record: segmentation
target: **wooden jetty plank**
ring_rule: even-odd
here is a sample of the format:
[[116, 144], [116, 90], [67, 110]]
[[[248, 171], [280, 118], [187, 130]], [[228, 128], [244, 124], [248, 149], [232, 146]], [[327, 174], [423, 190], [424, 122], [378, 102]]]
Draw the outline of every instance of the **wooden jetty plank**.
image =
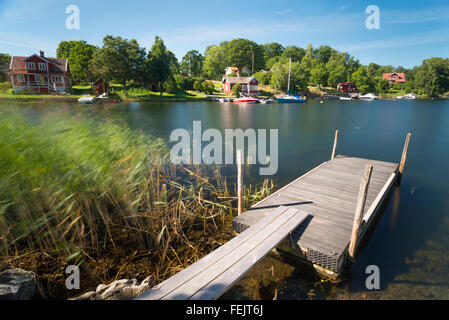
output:
[[[198, 273], [182, 286], [174, 290], [164, 297], [164, 299], [183, 299], [181, 300], [188, 299], [212, 281], [219, 275], [227, 270], [239, 260], [256, 248], [265, 240], [270, 239], [275, 236], [280, 227], [294, 217], [300, 211], [290, 208], [281, 215], [275, 220], [269, 224], [266, 224], [264, 228], [258, 232], [246, 242], [241, 242], [240, 246], [234, 250], [230, 251], [226, 256], [218, 260], [212, 265]], [[301, 214], [302, 221], [307, 215]], [[289, 233], [285, 233], [282, 238], [285, 238]], [[297, 224], [288, 232], [290, 232], [299, 224]], [[275, 248], [276, 244], [271, 248]], [[213, 251], [210, 255], [214, 255]]]
[[201, 284], [198, 290], [211, 281], [210, 277], [226, 264], [233, 261], [232, 257], [237, 257], [256, 244], [259, 239], [264, 239], [272, 233], [273, 228], [279, 227], [293, 217], [295, 217], [299, 214], [299, 210], [281, 207], [272, 210], [271, 214], [253, 225], [253, 226], [231, 240], [210, 254], [165, 281], [154, 287], [136, 299], [152, 300], [159, 299], [186, 299], [186, 292], [195, 292], [185, 290], [191, 290]]
[[[235, 237], [222, 246], [221, 246], [214, 251], [214, 255], [207, 255], [183, 270], [177, 273], [163, 282], [153, 287], [147, 295], [149, 299], [159, 299], [191, 279], [195, 275], [202, 270], [208, 267], [226, 255], [229, 251], [234, 249], [241, 245], [241, 243], [247, 241], [256, 233], [265, 227], [265, 224], [270, 223], [287, 210], [289, 208], [280, 207], [272, 210], [271, 215], [265, 217], [263, 221], [258, 222], [253, 225], [254, 228], [250, 228], [241, 233], [238, 237]], [[141, 299], [146, 299], [143, 295]]]
[[282, 242], [286, 235], [296, 228], [300, 224], [304, 221], [309, 214], [306, 212], [300, 212], [281, 226], [267, 238], [262, 242], [253, 250], [242, 258], [230, 268], [221, 274], [206, 286], [191, 297], [191, 299], [214, 299], [220, 296], [230, 287], [244, 275], [245, 275], [254, 264], [258, 262]]

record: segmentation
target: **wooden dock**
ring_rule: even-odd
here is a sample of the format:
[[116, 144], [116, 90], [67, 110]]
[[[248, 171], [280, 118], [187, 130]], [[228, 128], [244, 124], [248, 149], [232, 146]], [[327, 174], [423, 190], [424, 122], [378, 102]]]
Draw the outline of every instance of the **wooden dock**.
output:
[[411, 134], [407, 135], [400, 164], [340, 155], [336, 156], [336, 151], [339, 133], [337, 129], [330, 160], [321, 164], [243, 212], [243, 184], [242, 175], [243, 151], [237, 150], [238, 182], [238, 216], [233, 219], [233, 229], [240, 234], [216, 250], [170, 278], [151, 289], [136, 299], [141, 300], [168, 299], [216, 299], [227, 290], [253, 266], [276, 247], [290, 252], [310, 262], [322, 273], [333, 276], [341, 273], [347, 261], [354, 258], [359, 244], [374, 220], [395, 181], [401, 177], [404, 167]]
[[292, 208], [281, 207], [271, 210], [269, 215], [264, 217], [230, 241], [167, 280], [156, 286], [137, 298], [137, 300], [158, 300], [162, 299], [179, 300], [211, 300], [219, 297], [248, 271], [252, 266], [263, 258], [308, 217], [308, 213]]
[[367, 165], [373, 166], [364, 208], [364, 213], [360, 230], [360, 238], [364, 234], [398, 175], [399, 164], [352, 157], [338, 156], [333, 159], [323, 163], [256, 204], [233, 220], [233, 229], [240, 233], [269, 214], [275, 207], [282, 206], [305, 211], [311, 214], [306, 221], [292, 233], [291, 240], [297, 247], [297, 253], [315, 264], [336, 273], [341, 271], [347, 259], [359, 193], [359, 187]]

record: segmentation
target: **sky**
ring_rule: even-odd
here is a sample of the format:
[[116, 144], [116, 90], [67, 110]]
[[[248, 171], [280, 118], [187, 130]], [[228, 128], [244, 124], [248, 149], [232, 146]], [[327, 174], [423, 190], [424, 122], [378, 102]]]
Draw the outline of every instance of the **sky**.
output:
[[[58, 43], [64, 40], [83, 40], [101, 47], [103, 37], [108, 34], [137, 40], [141, 46], [150, 49], [156, 35], [163, 39], [168, 49], [175, 53], [179, 60], [188, 51], [192, 49], [204, 52], [207, 46], [236, 38], [245, 38], [261, 43], [278, 42], [285, 46], [294, 45], [306, 48], [309, 43], [314, 46], [327, 45], [355, 56], [363, 65], [372, 62], [384, 65], [411, 67], [421, 64], [422, 60], [432, 57], [449, 57], [449, 0], [369, 0], [342, 0], [338, 1], [322, 0], [261, 0], [243, 1], [153, 0], [104, 1], [100, 0], [0, 0], [0, 53], [28, 56], [42, 49], [48, 57], [55, 56]], [[80, 13], [80, 28], [76, 30], [66, 28], [66, 8], [71, 5], [78, 6]], [[370, 15], [365, 12], [369, 4], [379, 7], [379, 29], [368, 29], [364, 23]]]

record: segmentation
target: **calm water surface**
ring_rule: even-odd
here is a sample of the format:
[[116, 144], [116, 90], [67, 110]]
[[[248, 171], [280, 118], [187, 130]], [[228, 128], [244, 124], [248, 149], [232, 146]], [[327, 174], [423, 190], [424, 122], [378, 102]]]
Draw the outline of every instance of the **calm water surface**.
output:
[[[361, 101], [328, 101], [321, 103], [312, 101], [302, 104], [238, 105], [200, 102], [178, 103], [133, 103], [91, 107], [68, 104], [47, 105], [43, 104], [31, 104], [33, 113], [50, 112], [53, 107], [72, 113], [89, 113], [100, 121], [113, 115], [121, 117], [130, 127], [168, 141], [171, 130], [178, 128], [192, 129], [192, 121], [202, 120], [202, 129], [215, 128], [222, 130], [229, 128], [279, 129], [279, 170], [273, 178], [278, 188], [330, 158], [335, 129], [341, 130], [337, 153], [399, 163], [406, 134], [411, 131], [412, 135], [402, 184], [394, 189], [370, 238], [364, 245], [351, 271], [341, 284], [315, 283], [306, 277], [300, 268], [282, 262], [270, 255], [256, 266], [252, 272], [238, 283], [235, 290], [253, 298], [278, 299], [314, 298], [349, 299], [359, 298], [410, 299], [449, 299], [449, 101], [396, 101], [380, 100], [371, 102]], [[380, 269], [382, 290], [370, 291], [365, 288], [365, 270], [368, 265], [377, 265]], [[265, 177], [257, 175], [258, 170], [251, 170], [247, 179], [261, 182]]]

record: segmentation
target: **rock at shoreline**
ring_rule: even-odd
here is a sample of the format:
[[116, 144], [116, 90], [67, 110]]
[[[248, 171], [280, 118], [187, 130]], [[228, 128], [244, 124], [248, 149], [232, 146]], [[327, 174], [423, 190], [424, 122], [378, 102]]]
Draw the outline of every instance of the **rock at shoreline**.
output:
[[97, 287], [96, 291], [90, 291], [71, 299], [76, 300], [129, 300], [134, 298], [140, 295], [151, 288], [153, 283], [153, 276], [150, 276], [145, 279], [139, 284], [136, 279], [125, 279], [117, 280], [107, 285], [101, 284]]
[[0, 300], [29, 300], [33, 298], [35, 293], [35, 276], [33, 272], [27, 271], [17, 268], [8, 269], [0, 273]]

